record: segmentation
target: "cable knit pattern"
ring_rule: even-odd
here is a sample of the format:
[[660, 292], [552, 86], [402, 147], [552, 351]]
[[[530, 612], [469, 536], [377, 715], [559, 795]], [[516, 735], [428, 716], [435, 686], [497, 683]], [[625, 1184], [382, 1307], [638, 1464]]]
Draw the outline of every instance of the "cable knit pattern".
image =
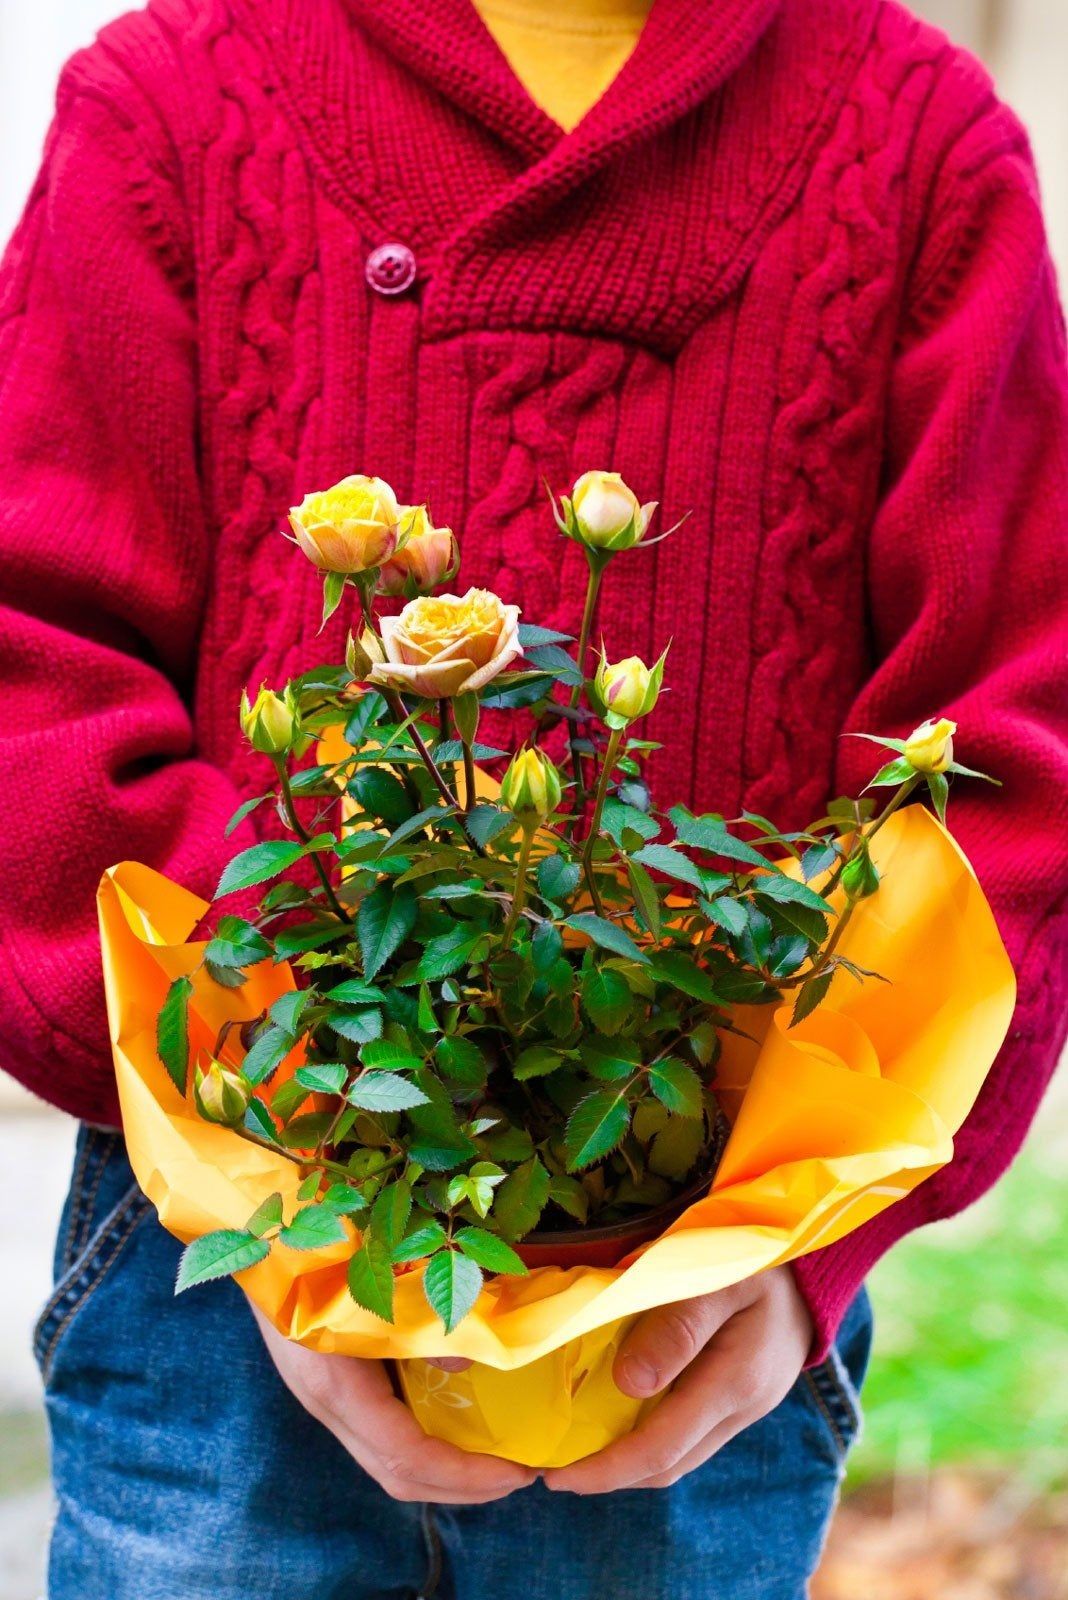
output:
[[[963, 757], [1005, 778], [1000, 792], [970, 785], [953, 796], [955, 826], [987, 887], [1020, 975], [1021, 1001], [1011, 1039], [959, 1139], [954, 1163], [855, 1235], [797, 1264], [823, 1350], [865, 1270], [906, 1229], [962, 1206], [993, 1180], [1017, 1147], [1055, 1060], [1065, 1008], [1064, 534], [1068, 489], [1064, 338], [1025, 138], [976, 64], [887, 0], [657, 0], [637, 48], [603, 99], [566, 138], [525, 94], [467, 0], [150, 0], [67, 66], [38, 183], [0, 272], [0, 541], [7, 607], [0, 643], [8, 687], [0, 756], [8, 781], [0, 951], [3, 1064], [42, 1095], [93, 1121], [116, 1117], [92, 902], [101, 869], [134, 855], [209, 895], [227, 853], [224, 820], [264, 779], [237, 735], [237, 695], [339, 649], [351, 619], [344, 606], [318, 642], [320, 585], [278, 535], [289, 503], [350, 471], [377, 471], [461, 531], [465, 581], [496, 587], [534, 622], [575, 632], [584, 582], [580, 552], [550, 534], [544, 494], [593, 464], [616, 467], [684, 531], [609, 568], [602, 621], [614, 652], [653, 655], [673, 636], [669, 683], [649, 730], [664, 743], [649, 769], [659, 797], [736, 815], [744, 805], [801, 824], [835, 792], [865, 781], [871, 758], [843, 728], [902, 732], [931, 711], [959, 716]], [[404, 294], [380, 295], [364, 276], [369, 252], [392, 240], [413, 250], [417, 277]]]

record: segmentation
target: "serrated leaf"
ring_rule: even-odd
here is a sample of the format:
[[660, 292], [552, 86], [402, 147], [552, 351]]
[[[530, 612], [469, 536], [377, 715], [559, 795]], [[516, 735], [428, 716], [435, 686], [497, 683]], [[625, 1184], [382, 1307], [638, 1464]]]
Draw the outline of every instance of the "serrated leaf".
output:
[[515, 1251], [504, 1241], [496, 1235], [484, 1229], [470, 1226], [459, 1229], [454, 1236], [454, 1242], [462, 1252], [481, 1267], [492, 1273], [523, 1275], [527, 1272], [527, 1268]]
[[416, 968], [416, 975], [420, 980], [435, 981], [445, 978], [467, 966], [483, 937], [481, 929], [472, 934], [465, 923], [449, 932], [433, 939], [426, 946]]
[[825, 899], [805, 884], [793, 878], [783, 875], [766, 877], [762, 876], [752, 881], [752, 886], [758, 894], [782, 904], [797, 904], [825, 915], [831, 914], [833, 908]]
[[613, 953], [644, 964], [650, 959], [622, 928], [593, 912], [582, 912], [563, 919], [564, 925], [584, 934], [599, 946]]
[[424, 1272], [424, 1291], [428, 1302], [443, 1324], [447, 1333], [451, 1332], [475, 1304], [482, 1287], [483, 1279], [481, 1270], [475, 1261], [455, 1251], [444, 1249], [431, 1257]]
[[330, 1185], [320, 1200], [320, 1205], [339, 1215], [347, 1215], [361, 1212], [367, 1209], [367, 1202], [355, 1189], [342, 1181]]
[[381, 1039], [368, 1042], [360, 1051], [361, 1060], [366, 1067], [386, 1067], [396, 1071], [413, 1070], [423, 1065], [423, 1058], [415, 1053], [407, 1042], [401, 1043], [394, 1039]]
[[373, 1203], [371, 1214], [371, 1230], [374, 1235], [384, 1240], [389, 1246], [391, 1251], [404, 1235], [412, 1209], [412, 1193], [410, 1184], [405, 1179], [396, 1179], [384, 1186]]
[[563, 1174], [553, 1174], [550, 1181], [550, 1200], [576, 1220], [585, 1225], [588, 1218], [590, 1200], [589, 1195], [579, 1180]]
[[279, 1241], [291, 1249], [303, 1251], [327, 1247], [345, 1240], [348, 1236], [343, 1224], [335, 1211], [318, 1204], [312, 1204], [298, 1211], [288, 1226], [284, 1227], [278, 1235]]
[[356, 1303], [389, 1324], [393, 1321], [393, 1300], [394, 1280], [389, 1246], [385, 1242], [370, 1235], [365, 1235], [363, 1242], [350, 1261], [347, 1274], [348, 1291]]
[[573, 636], [534, 624], [520, 623], [518, 630], [519, 643], [525, 648], [542, 646], [552, 644], [567, 644], [574, 643]]
[[631, 1076], [641, 1064], [641, 1049], [636, 1040], [622, 1039], [611, 1043], [601, 1040], [584, 1040], [580, 1048], [581, 1058], [588, 1071], [597, 1078], [607, 1081], [614, 1081]]
[[659, 939], [662, 925], [661, 902], [654, 883], [647, 870], [639, 863], [632, 859], [627, 861], [627, 873], [636, 908], [646, 926], [655, 938]]
[[617, 1034], [632, 1013], [632, 997], [630, 989], [620, 973], [609, 967], [590, 967], [583, 973], [580, 984], [581, 1002], [594, 1027], [600, 1032], [609, 1036]]
[[581, 869], [577, 863], [567, 861], [564, 857], [555, 854], [544, 857], [539, 863], [536, 874], [539, 892], [543, 898], [555, 904], [562, 904], [574, 891], [580, 881]]
[[266, 800], [273, 798], [273, 794], [269, 792], [245, 801], [231, 816], [224, 830], [224, 836], [229, 837], [246, 817], [262, 803]]
[[214, 965], [226, 967], [242, 967], [256, 963], [270, 957], [272, 953], [271, 945], [259, 930], [247, 920], [231, 916], [225, 916], [220, 919], [215, 935], [209, 942], [205, 951], [205, 960]]
[[157, 1019], [156, 1034], [157, 1054], [179, 1092], [184, 1095], [187, 1087], [189, 1046], [188, 1033], [188, 1009], [193, 987], [188, 977], [180, 977], [171, 984]]
[[385, 994], [382, 989], [359, 978], [353, 978], [346, 980], [327, 991], [325, 998], [334, 1003], [343, 1005], [358, 1006], [375, 1004], [384, 1000]]
[[685, 1118], [700, 1118], [703, 1113], [703, 1096], [701, 1082], [693, 1068], [679, 1058], [669, 1057], [652, 1065], [649, 1070], [649, 1084], [652, 1091], [669, 1112]]
[[558, 1048], [539, 1043], [525, 1048], [519, 1055], [513, 1065], [512, 1073], [516, 1080], [521, 1082], [551, 1074], [564, 1065], [565, 1057]]
[[393, 1248], [392, 1259], [396, 1264], [419, 1259], [432, 1254], [446, 1243], [446, 1233], [439, 1223], [431, 1221], [413, 1229]]
[[521, 1239], [535, 1227], [549, 1198], [550, 1175], [536, 1154], [512, 1171], [496, 1191], [492, 1212], [494, 1224], [505, 1237], [512, 1240]]
[[648, 1165], [651, 1172], [670, 1179], [681, 1180], [691, 1171], [704, 1145], [705, 1132], [702, 1120], [672, 1116], [654, 1136], [649, 1147]]
[[650, 963], [654, 976], [693, 998], [712, 1004], [720, 1004], [723, 998], [722, 980], [699, 968], [687, 953], [680, 951], [657, 951]]
[[815, 1010], [825, 996], [833, 977], [833, 968], [828, 970], [809, 980], [800, 987], [791, 1018], [791, 1026], [796, 1025]]
[[254, 1087], [266, 1081], [293, 1047], [294, 1038], [283, 1029], [268, 1026], [256, 1039], [241, 1064], [241, 1072]]
[[383, 1113], [404, 1110], [427, 1103], [427, 1096], [412, 1083], [392, 1072], [377, 1069], [361, 1077], [348, 1092], [347, 1098], [352, 1105], [364, 1110]]
[[477, 1088], [482, 1086], [488, 1077], [489, 1063], [480, 1048], [464, 1036], [453, 1036], [440, 1039], [435, 1048], [434, 1055], [440, 1069], [449, 1079], [465, 1088]]
[[596, 1090], [578, 1102], [568, 1120], [565, 1131], [565, 1147], [568, 1158], [568, 1171], [579, 1171], [601, 1160], [619, 1145], [630, 1125], [631, 1109], [625, 1095], [616, 1089]]
[[341, 1092], [349, 1075], [349, 1069], [343, 1063], [315, 1063], [299, 1067], [294, 1075], [297, 1082], [310, 1091], [327, 1094], [337, 1094]]
[[371, 726], [380, 719], [387, 709], [385, 699], [376, 691], [364, 691], [357, 701], [345, 725], [343, 736], [347, 744], [357, 751], [362, 747], [366, 735]]
[[376, 1007], [356, 1011], [334, 1012], [326, 1018], [326, 1022], [331, 1031], [340, 1037], [361, 1045], [381, 1038], [384, 1024], [382, 1011]]
[[602, 814], [602, 828], [614, 841], [617, 845], [621, 845], [624, 832], [629, 831], [637, 834], [646, 841], [656, 838], [661, 831], [661, 824], [643, 810], [610, 796], [605, 803]]
[[385, 824], [391, 830], [399, 828], [410, 819], [411, 811], [407, 793], [400, 780], [380, 767], [369, 765], [358, 769], [348, 781], [347, 791], [368, 814]]
[[244, 1124], [247, 1130], [272, 1142], [278, 1139], [278, 1130], [267, 1109], [258, 1098], [253, 1097], [250, 1101], [245, 1113]]
[[511, 813], [496, 805], [485, 803], [476, 806], [466, 819], [466, 828], [469, 835], [478, 844], [484, 848], [496, 837], [514, 824], [515, 820]]
[[297, 841], [267, 840], [252, 846], [235, 856], [224, 870], [215, 893], [215, 898], [268, 881], [294, 864], [304, 853], [304, 846]]
[[703, 886], [703, 875], [701, 869], [680, 851], [666, 844], [647, 844], [633, 854], [632, 860], [700, 890]]
[[741, 937], [749, 924], [744, 904], [728, 896], [718, 896], [710, 900], [702, 899], [701, 905], [712, 922], [734, 937]]
[[194, 1241], [182, 1252], [174, 1293], [179, 1294], [196, 1285], [243, 1271], [261, 1261], [269, 1254], [271, 1244], [247, 1230], [222, 1229], [211, 1232]]
[[371, 978], [383, 967], [413, 930], [417, 914], [417, 898], [411, 890], [382, 883], [361, 902], [357, 915], [357, 930], [366, 978]]
[[838, 858], [838, 853], [834, 843], [822, 842], [809, 846], [803, 853], [801, 859], [802, 876], [806, 882], [820, 876], [834, 866]]
[[283, 1216], [282, 1198], [280, 1193], [273, 1193], [265, 1199], [252, 1215], [246, 1225], [247, 1231], [257, 1237], [261, 1237], [270, 1230], [281, 1225]]
[[734, 837], [721, 819], [710, 816], [691, 816], [683, 807], [674, 807], [670, 814], [680, 843], [731, 860], [778, 871], [754, 846]]

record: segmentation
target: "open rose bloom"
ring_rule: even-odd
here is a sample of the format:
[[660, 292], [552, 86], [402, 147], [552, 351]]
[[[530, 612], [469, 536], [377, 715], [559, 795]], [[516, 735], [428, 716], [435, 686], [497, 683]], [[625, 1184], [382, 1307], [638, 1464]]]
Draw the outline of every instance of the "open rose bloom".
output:
[[485, 590], [471, 589], [462, 598], [450, 594], [422, 597], [409, 602], [398, 616], [381, 619], [381, 636], [386, 660], [374, 666], [370, 681], [433, 700], [450, 698], [482, 689], [522, 652], [518, 633], [520, 608], [503, 604], [497, 596]]

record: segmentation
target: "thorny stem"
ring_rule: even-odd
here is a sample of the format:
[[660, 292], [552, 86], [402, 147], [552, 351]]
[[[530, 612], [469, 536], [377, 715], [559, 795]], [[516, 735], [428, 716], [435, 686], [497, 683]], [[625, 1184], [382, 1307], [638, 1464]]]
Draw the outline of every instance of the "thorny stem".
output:
[[512, 904], [502, 937], [501, 950], [508, 949], [527, 896], [527, 874], [535, 830], [525, 826], [516, 866], [516, 881]]
[[[301, 822], [297, 813], [288, 772], [283, 757], [276, 765], [285, 812], [291, 828], [305, 846], [312, 838]], [[350, 924], [352, 920], [337, 897], [324, 864], [318, 852], [311, 852], [311, 860], [319, 878], [328, 902], [337, 917], [346, 924]]]
[[590, 826], [583, 847], [581, 861], [583, 871], [597, 915], [603, 915], [603, 908], [592, 868], [593, 851], [600, 828], [601, 819], [609, 783], [614, 770], [623, 733], [622, 729], [612, 729], [609, 738], [596, 790]]

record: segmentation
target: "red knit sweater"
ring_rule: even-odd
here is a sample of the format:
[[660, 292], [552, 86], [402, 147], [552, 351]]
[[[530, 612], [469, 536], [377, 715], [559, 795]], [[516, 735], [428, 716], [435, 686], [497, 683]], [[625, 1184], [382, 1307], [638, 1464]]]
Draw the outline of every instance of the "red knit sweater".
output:
[[[353, 470], [376, 472], [461, 531], [466, 581], [495, 587], [534, 621], [576, 632], [582, 588], [581, 554], [548, 533], [543, 478], [559, 490], [590, 465], [616, 468], [670, 520], [693, 508], [683, 533], [609, 570], [603, 620], [615, 653], [653, 655], [674, 638], [652, 777], [659, 797], [736, 814], [744, 806], [798, 824], [870, 772], [869, 748], [838, 737], [844, 728], [903, 733], [930, 712], [957, 718], [961, 759], [1000, 775], [1004, 789], [965, 784], [952, 799], [952, 821], [992, 900], [1021, 978], [1013, 1034], [945, 1170], [849, 1238], [806, 1258], [796, 1269], [825, 1343], [868, 1267], [896, 1237], [975, 1198], [1013, 1157], [1054, 1063], [1064, 1019], [1065, 645], [1068, 400], [1063, 332], [1026, 139], [975, 62], [883, 0], [658, 0], [634, 56], [579, 129], [564, 137], [514, 79], [468, 0], [152, 0], [147, 11], [120, 20], [65, 70], [42, 171], [0, 277], [0, 582], [4, 588], [1, 1034], [4, 1065], [43, 1096], [89, 1120], [117, 1117], [93, 913], [100, 870], [133, 856], [210, 895], [227, 852], [222, 823], [264, 776], [237, 733], [240, 688], [283, 679], [342, 643], [346, 614], [317, 642], [319, 582], [277, 534], [289, 503]], [[393, 241], [414, 256], [415, 278], [400, 294], [367, 257]]]

